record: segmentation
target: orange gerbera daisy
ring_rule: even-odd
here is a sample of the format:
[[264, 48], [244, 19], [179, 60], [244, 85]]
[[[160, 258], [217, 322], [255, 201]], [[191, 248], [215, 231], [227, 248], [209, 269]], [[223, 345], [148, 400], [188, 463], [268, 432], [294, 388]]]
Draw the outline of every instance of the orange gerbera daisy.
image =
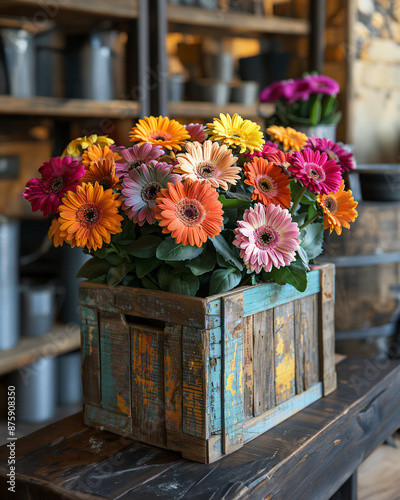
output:
[[284, 151], [290, 150], [301, 151], [307, 142], [308, 138], [304, 133], [296, 131], [296, 130], [290, 127], [285, 127], [273, 125], [266, 129], [267, 132], [275, 143], [282, 143]]
[[324, 215], [324, 229], [330, 229], [330, 233], [335, 230], [338, 235], [341, 235], [342, 227], [350, 228], [349, 222], [354, 222], [358, 215], [358, 212], [354, 209], [359, 203], [353, 199], [352, 190], [344, 191], [344, 181], [342, 181], [340, 188], [336, 193], [331, 192], [325, 195], [321, 194], [317, 196], [317, 200], [321, 207]]
[[223, 221], [223, 214], [222, 205], [218, 200], [218, 193], [209, 183], [194, 181], [187, 179], [185, 183], [177, 182], [176, 184], [168, 183], [166, 189], [161, 189], [158, 195], [156, 209], [158, 213], [155, 218], [159, 220], [159, 224], [163, 229], [163, 233], [170, 234], [177, 244], [182, 243], [184, 247], [188, 245], [201, 247], [206, 242], [208, 237], [213, 238], [221, 232]]
[[185, 140], [190, 139], [190, 135], [184, 126], [175, 120], [171, 120], [167, 117], [156, 117], [150, 116], [140, 120], [132, 129], [130, 133], [130, 140], [141, 144], [147, 142], [155, 145], [159, 145], [170, 150], [181, 150], [181, 146]]
[[182, 175], [183, 179], [189, 179], [209, 182], [215, 188], [221, 187], [228, 190], [228, 183], [235, 184], [240, 177], [239, 173], [241, 168], [234, 165], [237, 159], [225, 145], [219, 146], [219, 144], [208, 140], [201, 144], [198, 142], [190, 143], [189, 141], [186, 145], [187, 154], [181, 153], [176, 156], [180, 165], [175, 166], [174, 171]]
[[73, 236], [69, 239], [67, 239], [67, 232], [62, 233], [60, 230], [60, 223], [58, 217], [57, 219], [53, 219], [50, 227], [48, 233], [49, 240], [52, 242], [55, 247], [62, 247], [65, 241], [66, 242], [71, 245], [72, 249], [76, 245], [76, 241]]
[[123, 159], [118, 153], [112, 150], [106, 144], [103, 149], [100, 145], [96, 145], [90, 146], [83, 152], [82, 158], [82, 162], [85, 166], [87, 170], [90, 165], [96, 162], [100, 159], [105, 158], [110, 158], [115, 161]]
[[123, 218], [118, 212], [121, 202], [115, 198], [119, 196], [118, 192], [113, 194], [111, 189], [105, 190], [96, 181], [95, 185], [85, 183], [77, 187], [76, 193], [69, 191], [63, 199], [61, 204], [58, 209], [60, 213], [59, 220], [61, 233], [66, 233], [66, 238], [75, 237], [77, 246], [95, 250], [102, 247], [104, 242], [108, 244], [111, 239], [111, 235], [121, 232], [121, 222]]
[[251, 163], [246, 163], [244, 167], [246, 178], [244, 182], [249, 185], [254, 186], [254, 190], [252, 196], [253, 199], [259, 201], [266, 206], [270, 204], [279, 205], [283, 208], [289, 208], [291, 200], [291, 192], [289, 188], [289, 184], [290, 180], [287, 174], [283, 173], [281, 168], [260, 157], [254, 157]]
[[115, 163], [113, 158], [101, 158], [92, 163], [87, 170], [85, 175], [81, 179], [81, 183], [90, 183], [95, 184], [97, 181], [101, 187], [102, 186], [104, 190], [110, 189], [114, 190], [121, 189], [121, 185], [119, 183], [119, 179], [115, 171]]

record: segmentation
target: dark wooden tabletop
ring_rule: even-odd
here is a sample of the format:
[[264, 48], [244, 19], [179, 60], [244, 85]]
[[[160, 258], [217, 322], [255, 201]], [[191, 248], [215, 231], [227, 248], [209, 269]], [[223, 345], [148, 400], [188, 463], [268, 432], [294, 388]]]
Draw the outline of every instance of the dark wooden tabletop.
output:
[[274, 428], [245, 445], [242, 449], [212, 464], [201, 464], [182, 459], [179, 454], [143, 444], [105, 432], [88, 428], [83, 425], [80, 413], [16, 441], [16, 494], [7, 491], [7, 481], [9, 448], [0, 447], [0, 497], [13, 500], [86, 499], [150, 500], [155, 499], [242, 499], [329, 499], [374, 449], [400, 426], [400, 365], [396, 362], [359, 359], [345, 359], [337, 365], [338, 389]]

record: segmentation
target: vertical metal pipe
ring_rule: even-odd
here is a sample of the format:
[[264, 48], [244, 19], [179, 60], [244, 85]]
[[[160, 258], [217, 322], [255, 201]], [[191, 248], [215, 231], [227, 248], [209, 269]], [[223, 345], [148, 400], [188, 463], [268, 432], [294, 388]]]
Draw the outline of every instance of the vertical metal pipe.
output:
[[326, 4], [325, 0], [310, 0], [310, 13], [309, 17], [310, 21], [310, 27], [309, 66], [309, 71], [316, 71], [319, 73], [323, 73], [324, 60], [325, 56], [325, 46], [324, 39], [326, 19]]
[[139, 0], [139, 16], [137, 24], [137, 41], [138, 53], [137, 57], [138, 69], [138, 77], [137, 81], [138, 91], [138, 98], [140, 106], [140, 117], [148, 116], [150, 113], [150, 84], [149, 80], [150, 58], [150, 50], [149, 45], [150, 41], [149, 30], [149, 11], [148, 0]]

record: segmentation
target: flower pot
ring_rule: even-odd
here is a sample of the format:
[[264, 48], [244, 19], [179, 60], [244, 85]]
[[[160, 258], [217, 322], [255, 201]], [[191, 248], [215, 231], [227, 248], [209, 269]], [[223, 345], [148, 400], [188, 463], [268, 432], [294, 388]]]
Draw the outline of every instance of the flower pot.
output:
[[313, 135], [316, 137], [325, 138], [336, 142], [336, 134], [337, 124], [321, 124], [314, 126], [310, 126], [295, 124], [289, 126], [291, 126], [297, 130], [304, 133], [309, 137]]
[[252, 287], [243, 287], [221, 294], [205, 298], [192, 297], [145, 289], [114, 287], [88, 282], [80, 283], [82, 347], [82, 369], [84, 404], [84, 421], [86, 425], [106, 430], [150, 444], [181, 452], [184, 457], [204, 463], [212, 462], [240, 448], [245, 443], [266, 431], [336, 388], [334, 353], [334, 265], [324, 265], [310, 272], [306, 292], [299, 292], [290, 285], [280, 286], [274, 283], [267, 283]]

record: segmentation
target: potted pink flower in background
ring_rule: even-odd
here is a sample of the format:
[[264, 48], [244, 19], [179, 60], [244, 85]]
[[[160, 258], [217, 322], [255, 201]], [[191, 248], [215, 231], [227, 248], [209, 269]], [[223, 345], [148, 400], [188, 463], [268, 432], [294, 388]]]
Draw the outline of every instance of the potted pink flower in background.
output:
[[341, 112], [337, 110], [338, 104], [337, 95], [340, 90], [339, 84], [334, 80], [324, 75], [312, 74], [307, 74], [302, 78], [275, 82], [261, 91], [260, 102], [275, 103], [275, 113], [267, 120], [269, 125], [288, 126], [293, 127], [309, 136], [314, 135], [336, 141], [336, 127], [341, 117]]

